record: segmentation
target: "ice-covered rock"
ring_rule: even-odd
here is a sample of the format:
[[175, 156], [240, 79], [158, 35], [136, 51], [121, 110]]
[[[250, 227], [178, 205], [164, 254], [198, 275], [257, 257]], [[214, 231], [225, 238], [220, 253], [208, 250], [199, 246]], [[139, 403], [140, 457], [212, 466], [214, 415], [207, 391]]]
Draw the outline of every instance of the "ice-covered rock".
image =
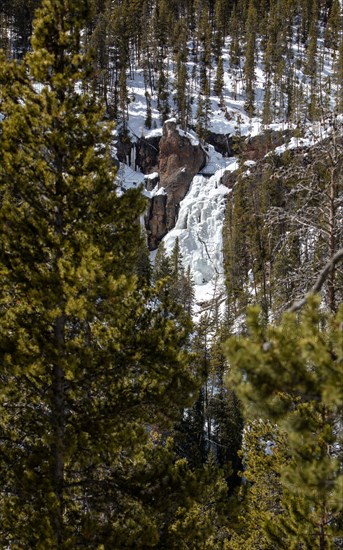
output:
[[[193, 179], [189, 192], [181, 202], [178, 218], [174, 229], [169, 232], [163, 239], [168, 253], [170, 254], [178, 237], [185, 267], [190, 266], [195, 283], [196, 301], [201, 302], [212, 299], [214, 293], [218, 294], [218, 288], [224, 283], [223, 262], [223, 239], [222, 234], [226, 201], [226, 195], [230, 192], [228, 188], [221, 184], [222, 169], [218, 169], [214, 175], [208, 178], [202, 175], [196, 175]], [[229, 168], [233, 169], [236, 167], [235, 158], [231, 160]]]

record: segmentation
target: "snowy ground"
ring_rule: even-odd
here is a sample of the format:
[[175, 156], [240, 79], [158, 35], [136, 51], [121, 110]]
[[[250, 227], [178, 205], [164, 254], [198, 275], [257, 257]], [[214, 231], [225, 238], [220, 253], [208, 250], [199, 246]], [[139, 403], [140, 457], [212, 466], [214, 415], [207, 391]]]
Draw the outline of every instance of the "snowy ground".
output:
[[[224, 285], [222, 243], [222, 233], [226, 200], [229, 190], [220, 184], [220, 179], [224, 169], [234, 170], [239, 167], [235, 159], [224, 158], [209, 146], [208, 151], [209, 157], [205, 169], [193, 179], [189, 192], [180, 205], [179, 217], [175, 228], [163, 238], [167, 249], [170, 253], [178, 236], [185, 267], [190, 265], [196, 286], [196, 316], [210, 302], [224, 294]], [[244, 109], [245, 98], [242, 67], [234, 70], [229, 67], [229, 40], [223, 50], [224, 72], [224, 102], [220, 103], [219, 98], [211, 95], [212, 116], [209, 129], [213, 132], [232, 135], [253, 136], [262, 132], [266, 127], [262, 125], [261, 116], [264, 96], [265, 78], [261, 54], [256, 65], [255, 79], [256, 116], [250, 119]], [[133, 141], [142, 136], [156, 136], [162, 133], [160, 114], [157, 109], [156, 94], [152, 93], [151, 98], [152, 128], [148, 130], [145, 126], [146, 112], [146, 102], [143, 70], [137, 68], [128, 83], [130, 101], [128, 109], [129, 118], [128, 127]], [[308, 146], [325, 137], [330, 130], [330, 122], [304, 125], [304, 133], [302, 138], [292, 138], [288, 144], [275, 149], [280, 155], [285, 149]], [[144, 176], [127, 166], [121, 164], [118, 176], [123, 188], [135, 187], [143, 182]], [[199, 85], [197, 79], [191, 79], [194, 63], [190, 58], [188, 64], [189, 84], [189, 94], [192, 99], [192, 117], [191, 124], [195, 122]], [[169, 59], [166, 63], [170, 85], [169, 95], [170, 117], [174, 116], [173, 83], [175, 78], [173, 61]], [[329, 51], [323, 56], [322, 75], [323, 85], [331, 76], [333, 59]], [[276, 130], [285, 130], [291, 126], [282, 120], [283, 116], [281, 110], [279, 119], [267, 127]], [[309, 86], [308, 80], [300, 68], [294, 74], [306, 91]], [[302, 46], [293, 44], [294, 60], [302, 60], [305, 52]], [[153, 192], [144, 192], [150, 198], [154, 192], [163, 193], [163, 189], [156, 188]], [[192, 140], [198, 138], [193, 131], [186, 135]], [[215, 66], [211, 74], [212, 83], [215, 76]], [[332, 97], [328, 99], [332, 107], [335, 103]], [[319, 40], [319, 49], [323, 48], [323, 44]]]

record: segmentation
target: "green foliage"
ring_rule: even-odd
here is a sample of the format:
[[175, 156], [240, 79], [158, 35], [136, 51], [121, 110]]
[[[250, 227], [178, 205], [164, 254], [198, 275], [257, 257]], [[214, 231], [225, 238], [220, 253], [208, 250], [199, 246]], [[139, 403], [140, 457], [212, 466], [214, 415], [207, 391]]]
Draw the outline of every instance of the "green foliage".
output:
[[185, 271], [178, 238], [177, 238], [170, 257], [167, 255], [164, 243], [161, 241], [157, 250], [153, 272], [153, 278], [156, 283], [160, 283], [159, 297], [162, 303], [176, 306], [178, 311], [177, 316], [184, 319], [184, 321], [189, 322], [191, 318], [194, 299], [194, 283], [190, 268]]
[[239, 454], [242, 444], [243, 422], [240, 404], [234, 391], [227, 389], [224, 382], [227, 371], [227, 362], [222, 351], [222, 344], [227, 336], [227, 331], [222, 325], [216, 329], [210, 315], [201, 315], [192, 337], [193, 363], [198, 366], [202, 375], [203, 381], [197, 400], [192, 407], [186, 410], [180, 423], [176, 426], [175, 437], [175, 443], [178, 454], [188, 460], [192, 466], [197, 468], [201, 467], [211, 458], [217, 466], [221, 468], [225, 477], [228, 495], [232, 495], [241, 482], [240, 472], [242, 465]]
[[[138, 220], [145, 207], [145, 201], [137, 189], [118, 196], [110, 153], [112, 127], [103, 122], [102, 110], [92, 96], [78, 91], [86, 89], [92, 66], [91, 57], [80, 54], [81, 34], [89, 14], [84, 0], [44, 0], [36, 19], [32, 51], [20, 65], [1, 63], [2, 109], [0, 153], [1, 164], [0, 253], [1, 286], [0, 351], [2, 370], [0, 385], [0, 441], [1, 453], [0, 546], [13, 548], [146, 547], [156, 545], [166, 518], [168, 505], [159, 498], [164, 471], [170, 488], [187, 465], [176, 462], [172, 452], [151, 443], [152, 427], [159, 433], [179, 418], [179, 411], [192, 403], [192, 395], [197, 389], [196, 371], [188, 369], [188, 331], [180, 322], [176, 325], [157, 300], [155, 292], [137, 286], [141, 240]], [[171, 517], [176, 506], [188, 506], [186, 484], [181, 501], [168, 511]]]
[[255, 99], [254, 87], [255, 77], [255, 60], [256, 38], [256, 27], [257, 13], [254, 4], [254, 0], [250, 0], [247, 19], [245, 33], [246, 31], [246, 38], [245, 61], [244, 69], [245, 83], [246, 99], [245, 108], [249, 116], [252, 117], [255, 109], [254, 103]]
[[271, 541], [266, 532], [266, 526], [274, 522], [282, 512], [281, 502], [282, 494], [282, 486], [280, 480], [279, 470], [287, 463], [287, 445], [286, 434], [269, 421], [250, 420], [245, 427], [243, 444], [241, 453], [243, 464], [244, 481], [239, 489], [235, 512], [230, 520], [232, 531], [229, 548], [235, 550], [244, 547], [262, 550], [277, 550], [279, 546]]
[[172, 266], [171, 261], [167, 254], [165, 246], [163, 240], [159, 244], [158, 249], [156, 255], [154, 266], [154, 281], [157, 282], [168, 277], [172, 277]]
[[[272, 422], [276, 422], [287, 443], [281, 447], [283, 459], [273, 466], [279, 477], [278, 502], [275, 495], [270, 505], [269, 514], [279, 502], [283, 512], [272, 518], [265, 517], [264, 532], [278, 548], [295, 548], [297, 543], [303, 548], [334, 548], [334, 537], [341, 537], [342, 502], [340, 497], [342, 489], [342, 475], [340, 471], [341, 435], [337, 427], [342, 413], [343, 401], [342, 386], [337, 382], [342, 379], [343, 356], [342, 324], [343, 314], [342, 308], [335, 317], [327, 317], [319, 311], [317, 300], [307, 306], [299, 321], [294, 314], [285, 315], [280, 326], [265, 326], [260, 320], [259, 310], [252, 309], [248, 317], [249, 339], [233, 338], [225, 345], [231, 368], [230, 381], [235, 384], [249, 416], [264, 417]], [[269, 437], [275, 446], [277, 440], [273, 435]], [[275, 462], [273, 447], [271, 460]]]
[[341, 11], [341, 6], [339, 0], [333, 0], [332, 5], [331, 3], [327, 24], [325, 30], [325, 44], [328, 48], [332, 48], [334, 50], [338, 49], [338, 45], [340, 26]]
[[216, 78], [214, 85], [214, 90], [215, 94], [219, 97], [222, 97], [223, 93], [224, 83], [224, 75], [223, 58], [220, 56], [218, 59], [217, 65]]
[[[210, 88], [215, 83], [215, 93], [220, 97], [222, 88], [221, 61], [224, 45], [229, 47], [229, 58], [233, 81], [231, 92], [235, 100], [243, 82], [245, 88], [247, 113], [253, 117], [255, 110], [255, 65], [259, 54], [269, 58], [265, 65], [269, 96], [265, 101], [265, 106], [271, 102], [271, 119], [288, 120], [292, 112], [300, 111], [302, 118], [309, 116], [313, 120], [319, 116], [319, 107], [328, 105], [329, 93], [321, 78], [323, 62], [332, 58], [331, 69], [334, 74], [341, 40], [341, 8], [339, 0], [313, 1], [278, 0], [274, 1], [226, 0], [197, 1], [137, 0], [88, 0], [90, 12], [84, 31], [82, 48], [94, 50], [92, 82], [87, 83], [104, 102], [108, 115], [127, 124], [127, 79], [133, 77], [136, 71], [144, 70], [145, 83], [153, 100], [157, 100], [162, 122], [173, 108], [172, 95], [174, 90], [175, 114], [183, 128], [192, 126], [190, 100], [200, 92], [202, 102], [206, 97], [206, 79]], [[3, 0], [0, 7], [0, 42], [10, 57], [21, 58], [28, 51], [34, 13], [40, 0]], [[194, 78], [190, 79], [186, 72], [193, 63]], [[149, 113], [150, 106], [147, 101], [147, 128], [151, 123]], [[324, 38], [323, 48], [317, 48], [318, 38]], [[297, 59], [295, 64], [293, 43], [298, 46]], [[211, 74], [214, 59], [218, 75]], [[290, 86], [288, 81], [291, 70], [295, 75]], [[301, 91], [303, 84], [305, 90], [310, 89], [305, 98]], [[304, 83], [300, 82], [300, 74], [306, 74]], [[270, 118], [265, 113], [264, 124]], [[304, 46], [305, 56], [300, 52]]]

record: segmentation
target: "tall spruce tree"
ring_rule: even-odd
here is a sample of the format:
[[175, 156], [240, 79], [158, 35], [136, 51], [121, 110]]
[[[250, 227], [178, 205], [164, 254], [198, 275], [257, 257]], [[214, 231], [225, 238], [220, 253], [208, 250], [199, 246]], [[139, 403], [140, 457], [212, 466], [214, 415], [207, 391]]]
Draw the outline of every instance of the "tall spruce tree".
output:
[[[157, 484], [152, 455], [165, 454], [162, 445], [148, 445], [152, 425], [156, 429], [177, 416], [180, 409], [186, 406], [194, 389], [194, 372], [187, 368], [183, 349], [188, 337], [179, 322], [177, 330], [171, 319], [159, 312], [145, 292], [136, 288], [135, 268], [140, 237], [138, 218], [145, 205], [138, 191], [130, 191], [121, 196], [117, 193], [109, 151], [112, 131], [102, 122], [102, 111], [92, 97], [79, 91], [85, 88], [92, 62], [88, 55], [82, 53], [82, 32], [89, 14], [87, 0], [44, 0], [37, 15], [32, 43], [33, 50], [20, 65], [10, 64], [3, 59], [0, 68], [2, 121], [0, 139], [0, 270], [2, 283], [0, 294], [0, 351], [1, 363], [0, 396], [0, 460], [1, 466], [0, 509], [0, 547], [54, 549], [85, 547], [100, 548], [146, 547], [157, 544], [166, 516], [156, 510], [162, 500], [150, 496]], [[159, 469], [166, 481], [168, 468], [159, 462]]]

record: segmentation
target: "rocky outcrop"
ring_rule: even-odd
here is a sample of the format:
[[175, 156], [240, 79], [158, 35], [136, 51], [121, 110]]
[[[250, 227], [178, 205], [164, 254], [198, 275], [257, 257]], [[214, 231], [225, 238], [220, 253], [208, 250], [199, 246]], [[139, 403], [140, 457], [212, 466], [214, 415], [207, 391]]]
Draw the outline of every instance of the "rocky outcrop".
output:
[[232, 143], [232, 139], [230, 134], [220, 134], [209, 131], [208, 130], [206, 138], [206, 142], [214, 147], [214, 149], [225, 157], [233, 156]]
[[153, 136], [145, 138], [142, 137], [137, 139], [137, 141], [131, 141], [129, 134], [119, 134], [116, 144], [116, 154], [119, 161], [132, 167], [132, 169], [140, 171], [144, 174], [149, 174], [157, 171], [159, 162], [159, 143], [161, 139], [161, 136]]
[[118, 137], [116, 144], [116, 153], [117, 157], [120, 162], [125, 164], [130, 165], [131, 153], [133, 146], [133, 145], [128, 134], [124, 135], [120, 134]]
[[269, 152], [289, 141], [292, 134], [289, 130], [283, 131], [266, 130], [262, 133], [253, 137], [243, 138], [243, 142], [241, 145], [239, 153], [241, 154], [243, 160], [250, 160], [257, 161], [261, 159]]
[[230, 171], [228, 170], [223, 173], [223, 174], [220, 181], [222, 185], [226, 186], [228, 189], [232, 189], [234, 186], [237, 176], [236, 171]]
[[165, 122], [163, 129], [163, 134], [159, 144], [159, 163], [158, 167], [159, 177], [159, 188], [164, 188], [164, 195], [157, 194], [152, 198], [149, 213], [147, 217], [146, 224], [148, 232], [149, 249], [155, 249], [163, 236], [175, 226], [180, 203], [188, 192], [192, 179], [206, 164], [206, 154], [200, 144], [195, 140], [192, 141], [189, 136], [177, 128], [176, 122], [170, 120]]
[[159, 159], [159, 144], [161, 140], [161, 136], [153, 136], [145, 138], [139, 138], [136, 143], [136, 160], [135, 158], [136, 165], [140, 170], [144, 174], [150, 174], [158, 171]]
[[160, 183], [160, 187], [164, 187], [167, 194], [166, 217], [168, 231], [174, 227], [180, 203], [188, 191], [193, 177], [206, 165], [206, 155], [200, 144], [195, 141], [192, 143], [188, 136], [178, 129], [174, 121], [168, 121], [164, 124], [163, 131], [163, 135], [160, 144], [160, 158], [159, 163]]
[[148, 241], [149, 249], [153, 250], [157, 248], [160, 241], [165, 235], [167, 232], [166, 216], [167, 194], [156, 194], [152, 199], [150, 203], [150, 207], [149, 212], [147, 217]]
[[[240, 158], [243, 164], [252, 161], [252, 164], [262, 160], [267, 154], [276, 148], [288, 142], [292, 136], [291, 130], [282, 131], [265, 130], [267, 131], [252, 137], [236, 137], [232, 138], [232, 145], [236, 155]], [[225, 171], [221, 179], [221, 183], [230, 189], [232, 189], [237, 178], [237, 172]]]
[[150, 174], [145, 176], [144, 181], [145, 183], [145, 187], [147, 191], [151, 191], [157, 186], [158, 186], [159, 179], [159, 175], [158, 172], [154, 172]]

